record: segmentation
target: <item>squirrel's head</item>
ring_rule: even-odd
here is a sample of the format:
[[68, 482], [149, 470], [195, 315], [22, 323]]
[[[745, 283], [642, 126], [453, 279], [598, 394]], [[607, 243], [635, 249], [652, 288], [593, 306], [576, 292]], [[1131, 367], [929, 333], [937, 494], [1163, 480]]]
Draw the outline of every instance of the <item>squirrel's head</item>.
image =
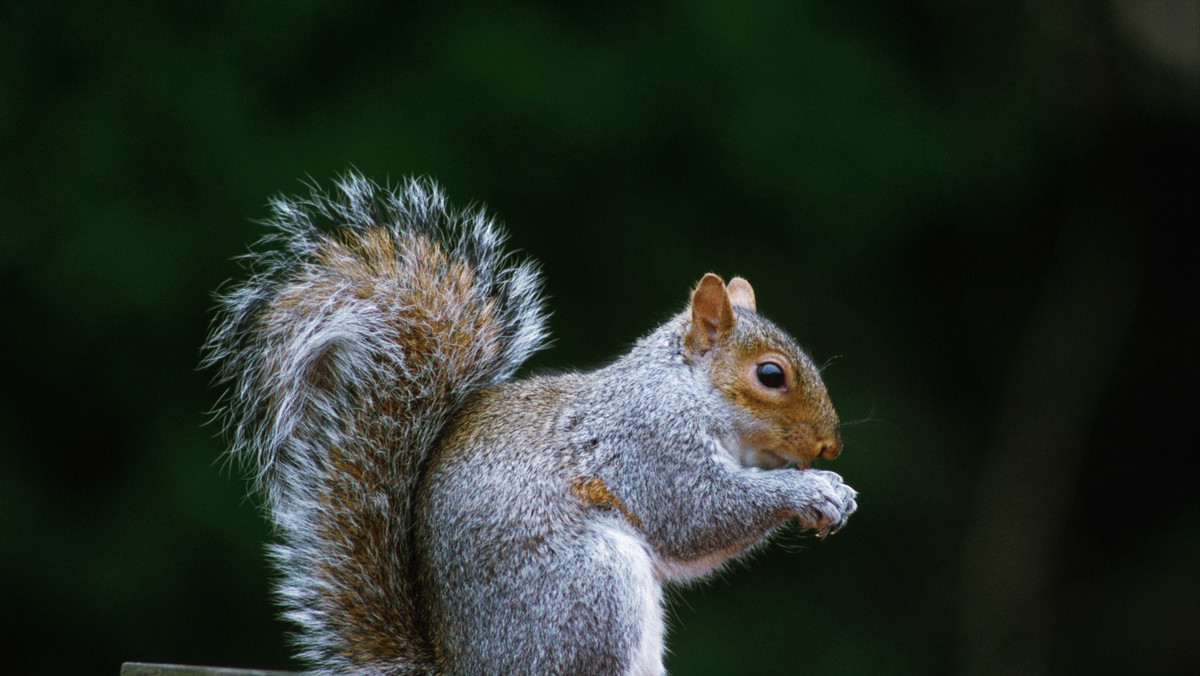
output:
[[804, 467], [817, 458], [836, 458], [842, 449], [838, 418], [817, 370], [810, 359], [786, 333], [757, 313], [754, 292], [748, 281], [737, 276], [726, 285], [720, 277], [709, 272], [700, 281], [691, 295], [688, 325], [682, 341], [688, 362], [706, 371], [716, 389], [724, 395], [734, 411], [733, 430], [737, 437], [739, 459], [743, 464], [769, 468], [797, 465]]

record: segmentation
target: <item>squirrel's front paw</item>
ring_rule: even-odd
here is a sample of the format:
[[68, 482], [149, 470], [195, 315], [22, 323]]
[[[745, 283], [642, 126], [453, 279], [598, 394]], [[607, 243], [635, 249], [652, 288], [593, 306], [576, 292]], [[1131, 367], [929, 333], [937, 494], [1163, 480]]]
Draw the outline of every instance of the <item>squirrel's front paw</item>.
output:
[[803, 527], [815, 529], [822, 536], [838, 531], [856, 509], [855, 497], [858, 492], [846, 485], [837, 473], [822, 470], [801, 470], [814, 492], [807, 503], [798, 510], [799, 521]]

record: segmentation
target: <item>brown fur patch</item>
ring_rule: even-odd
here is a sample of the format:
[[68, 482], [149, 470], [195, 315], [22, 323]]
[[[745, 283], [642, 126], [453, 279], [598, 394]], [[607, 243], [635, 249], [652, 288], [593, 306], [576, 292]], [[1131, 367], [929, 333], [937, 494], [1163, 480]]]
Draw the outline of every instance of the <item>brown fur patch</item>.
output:
[[[405, 347], [406, 359], [414, 370], [422, 369], [434, 358], [450, 380], [471, 376], [478, 364], [495, 360], [501, 344], [494, 300], [481, 293], [475, 273], [468, 262], [454, 256], [430, 235], [403, 232], [398, 239], [386, 229], [376, 228], [364, 232], [340, 231], [325, 238], [315, 255], [318, 268], [333, 273], [332, 278], [315, 280], [305, 292], [306, 300], [323, 299], [338, 292], [340, 285], [349, 282], [353, 296], [361, 300], [374, 300], [393, 307], [397, 340]], [[300, 304], [301, 300], [284, 297], [278, 305]]]
[[586, 504], [604, 510], [616, 509], [634, 526], [640, 529], [643, 525], [639, 518], [630, 511], [627, 507], [616, 495], [612, 493], [601, 479], [597, 477], [579, 477], [572, 482], [571, 489], [573, 494]]
[[330, 449], [330, 478], [320, 499], [328, 508], [317, 525], [320, 535], [339, 555], [341, 565], [322, 564], [318, 567], [330, 589], [336, 591], [323, 599], [332, 627], [340, 633], [344, 642], [341, 654], [357, 664], [384, 661], [420, 654], [422, 648], [410, 644], [406, 638], [384, 630], [385, 627], [403, 626], [412, 611], [402, 607], [404, 596], [386, 570], [382, 570], [373, 563], [389, 555], [396, 546], [384, 511], [364, 504], [362, 488], [372, 489], [379, 480], [378, 470], [357, 454], [350, 454], [335, 446]]

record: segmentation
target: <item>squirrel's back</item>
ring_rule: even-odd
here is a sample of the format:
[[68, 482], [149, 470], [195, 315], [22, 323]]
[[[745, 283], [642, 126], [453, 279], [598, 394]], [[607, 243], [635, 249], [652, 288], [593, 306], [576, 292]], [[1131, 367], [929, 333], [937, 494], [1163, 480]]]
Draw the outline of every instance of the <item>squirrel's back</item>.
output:
[[385, 189], [356, 174], [348, 174], [327, 194], [315, 189], [308, 198], [278, 198], [271, 203], [273, 232], [249, 258], [251, 280], [221, 296], [218, 322], [206, 347], [205, 363], [217, 366], [219, 381], [228, 387], [221, 409], [233, 438], [233, 452], [253, 473], [280, 538], [271, 552], [283, 575], [277, 590], [288, 617], [300, 626], [301, 656], [326, 671], [351, 672], [364, 668], [419, 674], [433, 669], [431, 647], [411, 587], [415, 563], [411, 549], [413, 489], [435, 441], [467, 395], [506, 378], [543, 342], [545, 333], [539, 277], [529, 264], [511, 264], [500, 247], [503, 238], [496, 224], [479, 211], [450, 211], [440, 190], [429, 181], [413, 180]]

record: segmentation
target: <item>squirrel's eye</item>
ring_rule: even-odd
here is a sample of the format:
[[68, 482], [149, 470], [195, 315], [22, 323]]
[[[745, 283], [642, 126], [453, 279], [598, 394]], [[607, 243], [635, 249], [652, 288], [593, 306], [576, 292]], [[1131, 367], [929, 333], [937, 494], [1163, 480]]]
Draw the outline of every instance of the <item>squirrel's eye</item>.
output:
[[771, 389], [781, 389], [786, 383], [786, 377], [782, 368], [776, 362], [765, 362], [758, 365], [756, 371], [756, 375], [760, 383], [764, 386]]

